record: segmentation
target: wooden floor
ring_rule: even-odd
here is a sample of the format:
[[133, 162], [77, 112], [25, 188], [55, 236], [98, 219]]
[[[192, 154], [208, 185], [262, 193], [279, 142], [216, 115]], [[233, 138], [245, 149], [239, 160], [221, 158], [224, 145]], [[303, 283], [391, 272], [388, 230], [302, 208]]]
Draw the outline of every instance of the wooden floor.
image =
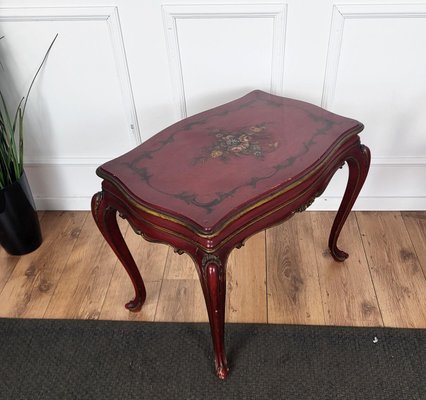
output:
[[[351, 214], [341, 235], [340, 246], [351, 254], [345, 263], [334, 262], [327, 249], [328, 233], [335, 213], [317, 212], [305, 212], [282, 224], [252, 237], [242, 249], [233, 251], [228, 262], [226, 319], [230, 322], [259, 322], [301, 324], [403, 327], [426, 328], [426, 212], [359, 212]], [[166, 246], [146, 242], [130, 230], [125, 221], [120, 221], [121, 228], [141, 270], [148, 292], [147, 300], [140, 313], [129, 313], [123, 305], [132, 298], [133, 290], [125, 271], [101, 236], [88, 212], [42, 212], [40, 216], [44, 239], [43, 245], [34, 253], [21, 257], [10, 257], [0, 248], [0, 317], [180, 321], [208, 321], [197, 275], [191, 260], [185, 255], [179, 256]]]

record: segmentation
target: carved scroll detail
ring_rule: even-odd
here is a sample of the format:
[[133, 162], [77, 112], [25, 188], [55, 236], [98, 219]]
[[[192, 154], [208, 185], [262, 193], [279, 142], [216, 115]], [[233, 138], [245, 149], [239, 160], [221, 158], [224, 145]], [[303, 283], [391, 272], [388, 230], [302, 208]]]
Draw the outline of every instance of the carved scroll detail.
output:
[[222, 268], [222, 264], [220, 260], [216, 255], [212, 254], [205, 254], [202, 260], [202, 268], [204, 271], [206, 267], [209, 263], [213, 263], [217, 265], [221, 270]]
[[96, 223], [98, 223], [98, 215], [99, 207], [102, 201], [103, 197], [103, 192], [101, 191], [94, 195], [95, 202], [94, 203], [94, 208], [93, 213]]
[[317, 196], [316, 195], [312, 198], [306, 203], [296, 209], [295, 212], [304, 212], [307, 208], [311, 206], [315, 200], [315, 199]]

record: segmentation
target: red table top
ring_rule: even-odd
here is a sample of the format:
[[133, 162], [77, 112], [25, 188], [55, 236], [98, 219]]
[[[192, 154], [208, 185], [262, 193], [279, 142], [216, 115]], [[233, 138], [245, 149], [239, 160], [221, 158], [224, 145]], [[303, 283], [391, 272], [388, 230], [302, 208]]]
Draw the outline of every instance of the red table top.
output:
[[357, 121], [336, 115], [311, 104], [268, 94], [261, 91], [253, 91], [242, 98], [185, 119], [165, 129], [131, 151], [99, 167], [97, 174], [105, 179], [112, 182], [137, 202], [151, 209], [181, 218], [188, 219], [206, 231], [212, 231], [219, 224], [234, 214], [255, 203], [270, 194], [300, 179], [314, 169], [344, 139], [360, 132], [364, 127]]

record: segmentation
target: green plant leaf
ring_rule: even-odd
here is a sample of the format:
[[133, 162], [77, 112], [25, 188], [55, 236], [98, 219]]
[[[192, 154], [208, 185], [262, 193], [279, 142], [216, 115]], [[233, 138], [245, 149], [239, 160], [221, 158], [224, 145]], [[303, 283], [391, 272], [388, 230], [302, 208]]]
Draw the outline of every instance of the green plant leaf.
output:
[[52, 47], [58, 36], [58, 34], [56, 34], [47, 51], [46, 52], [44, 57], [36, 72], [34, 76], [27, 92], [27, 94], [25, 97], [25, 101], [23, 107], [23, 116], [25, 113], [26, 107], [29, 96], [34, 83], [38, 75], [48, 56]]
[[[3, 95], [0, 89], [0, 189], [10, 184], [19, 179], [23, 172], [24, 155], [24, 118], [27, 102], [33, 86], [36, 79], [47, 59], [49, 53], [59, 34], [56, 34], [45, 54], [43, 59], [38, 68], [32, 80], [27, 92], [26, 96], [21, 99], [17, 107], [12, 121]], [[5, 36], [1, 36], [0, 39], [1, 40]]]
[[8, 172], [7, 176], [13, 179], [12, 171], [16, 175], [17, 170], [16, 165], [18, 161], [16, 153], [15, 134], [13, 127], [4, 97], [0, 90], [0, 115], [3, 123], [4, 129], [2, 134], [4, 146], [4, 160], [6, 171]]
[[19, 176], [21, 176], [23, 172], [23, 165], [24, 161], [23, 156], [24, 149], [23, 132], [23, 125], [24, 115], [22, 110], [21, 107], [18, 108], [19, 112], [19, 121], [18, 125], [19, 135], [19, 158], [18, 162], [19, 170]]

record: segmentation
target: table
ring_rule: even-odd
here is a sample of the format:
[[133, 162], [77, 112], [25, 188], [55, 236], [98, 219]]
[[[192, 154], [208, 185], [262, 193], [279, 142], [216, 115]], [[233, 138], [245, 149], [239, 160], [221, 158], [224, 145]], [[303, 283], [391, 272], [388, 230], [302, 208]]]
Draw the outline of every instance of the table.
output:
[[199, 276], [208, 312], [214, 349], [216, 373], [219, 378], [225, 379], [229, 372], [224, 347], [224, 327], [227, 259], [231, 251], [242, 246], [248, 237], [305, 210], [324, 191], [335, 172], [347, 162], [349, 170], [348, 184], [330, 233], [329, 246], [333, 258], [338, 261], [344, 261], [349, 255], [337, 247], [337, 241], [343, 225], [366, 179], [370, 162], [370, 150], [360, 143], [358, 135], [363, 129], [363, 125], [355, 120], [336, 115], [311, 104], [287, 98], [280, 97], [256, 90], [239, 99], [185, 119], [169, 127], [126, 154], [104, 164], [97, 169], [97, 174], [103, 179], [102, 190], [94, 195], [92, 201], [92, 213], [99, 229], [127, 271], [134, 286], [135, 297], [124, 306], [131, 311], [140, 311], [146, 297], [145, 287], [137, 266], [118, 228], [116, 214], [126, 219], [137, 234], [149, 241], [170, 244], [178, 254], [187, 253], [193, 260]]

